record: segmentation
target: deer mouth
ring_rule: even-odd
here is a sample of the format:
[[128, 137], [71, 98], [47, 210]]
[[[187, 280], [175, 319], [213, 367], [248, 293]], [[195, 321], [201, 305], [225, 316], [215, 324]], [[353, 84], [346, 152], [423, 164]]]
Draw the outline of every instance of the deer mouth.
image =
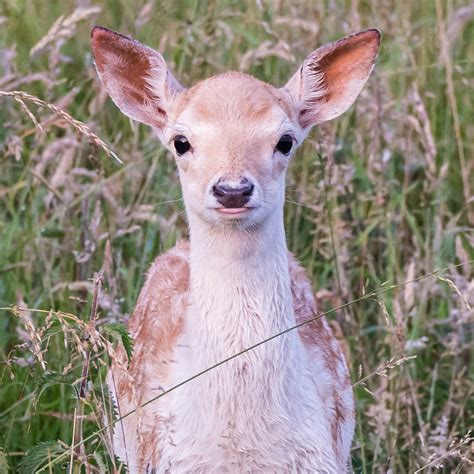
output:
[[216, 210], [220, 213], [230, 215], [242, 214], [250, 211], [251, 209], [252, 208], [245, 207], [242, 207], [238, 208], [217, 208]]

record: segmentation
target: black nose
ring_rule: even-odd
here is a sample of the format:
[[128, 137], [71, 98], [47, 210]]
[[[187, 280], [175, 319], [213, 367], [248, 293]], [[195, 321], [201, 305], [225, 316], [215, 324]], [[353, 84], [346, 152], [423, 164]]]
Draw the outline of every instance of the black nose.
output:
[[219, 203], [226, 208], [239, 208], [244, 206], [249, 201], [253, 191], [254, 186], [247, 178], [243, 178], [240, 182], [238, 186], [231, 185], [221, 178], [212, 188], [213, 193]]

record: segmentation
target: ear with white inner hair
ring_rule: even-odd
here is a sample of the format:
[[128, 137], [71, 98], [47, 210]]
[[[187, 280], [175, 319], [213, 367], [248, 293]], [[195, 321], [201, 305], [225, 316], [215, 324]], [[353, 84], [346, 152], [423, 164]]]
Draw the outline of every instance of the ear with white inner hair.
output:
[[353, 104], [370, 75], [379, 50], [380, 34], [378, 30], [370, 29], [344, 38], [340, 40], [321, 47], [310, 54], [284, 88], [290, 93], [297, 106], [300, 125], [305, 128], [336, 118], [343, 113]]
[[113, 101], [123, 113], [134, 120], [141, 122], [159, 130], [166, 124], [168, 107], [178, 93], [184, 89], [169, 71], [161, 54], [133, 39], [102, 27], [94, 27], [91, 33], [91, 42], [97, 71], [102, 82]]

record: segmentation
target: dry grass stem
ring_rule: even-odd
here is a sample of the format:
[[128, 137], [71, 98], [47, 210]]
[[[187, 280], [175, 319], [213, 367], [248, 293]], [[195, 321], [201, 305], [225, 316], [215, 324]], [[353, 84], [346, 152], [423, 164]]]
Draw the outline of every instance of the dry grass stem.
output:
[[[23, 104], [24, 100], [30, 101], [38, 106], [46, 108], [51, 111], [71, 125], [89, 140], [94, 145], [104, 150], [106, 154], [116, 160], [120, 164], [124, 164], [120, 159], [101, 138], [94, 133], [87, 125], [80, 121], [73, 118], [70, 114], [54, 105], [42, 100], [37, 97], [22, 91], [0, 91], [0, 97], [11, 97]], [[39, 124], [33, 114], [29, 110], [28, 115], [32, 119], [35, 124]], [[42, 127], [38, 127], [42, 132]], [[25, 104], [26, 111], [27, 109]]]
[[77, 8], [72, 14], [65, 18], [62, 14], [54, 23], [45, 36], [30, 49], [30, 56], [33, 56], [44, 50], [50, 43], [56, 42], [59, 40], [63, 40], [72, 37], [76, 31], [76, 24], [81, 21], [85, 20], [100, 13], [102, 7], [96, 6], [90, 6], [92, 7], [81, 8]]

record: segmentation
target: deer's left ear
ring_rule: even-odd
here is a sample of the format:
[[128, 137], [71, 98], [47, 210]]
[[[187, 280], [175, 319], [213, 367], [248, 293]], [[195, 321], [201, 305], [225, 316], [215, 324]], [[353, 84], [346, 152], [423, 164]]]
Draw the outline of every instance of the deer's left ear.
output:
[[292, 96], [298, 108], [300, 125], [305, 128], [336, 118], [344, 112], [353, 104], [370, 75], [378, 52], [380, 41], [380, 34], [378, 30], [370, 29], [344, 38], [338, 41], [326, 45], [314, 51], [308, 56], [295, 74], [284, 87]]

